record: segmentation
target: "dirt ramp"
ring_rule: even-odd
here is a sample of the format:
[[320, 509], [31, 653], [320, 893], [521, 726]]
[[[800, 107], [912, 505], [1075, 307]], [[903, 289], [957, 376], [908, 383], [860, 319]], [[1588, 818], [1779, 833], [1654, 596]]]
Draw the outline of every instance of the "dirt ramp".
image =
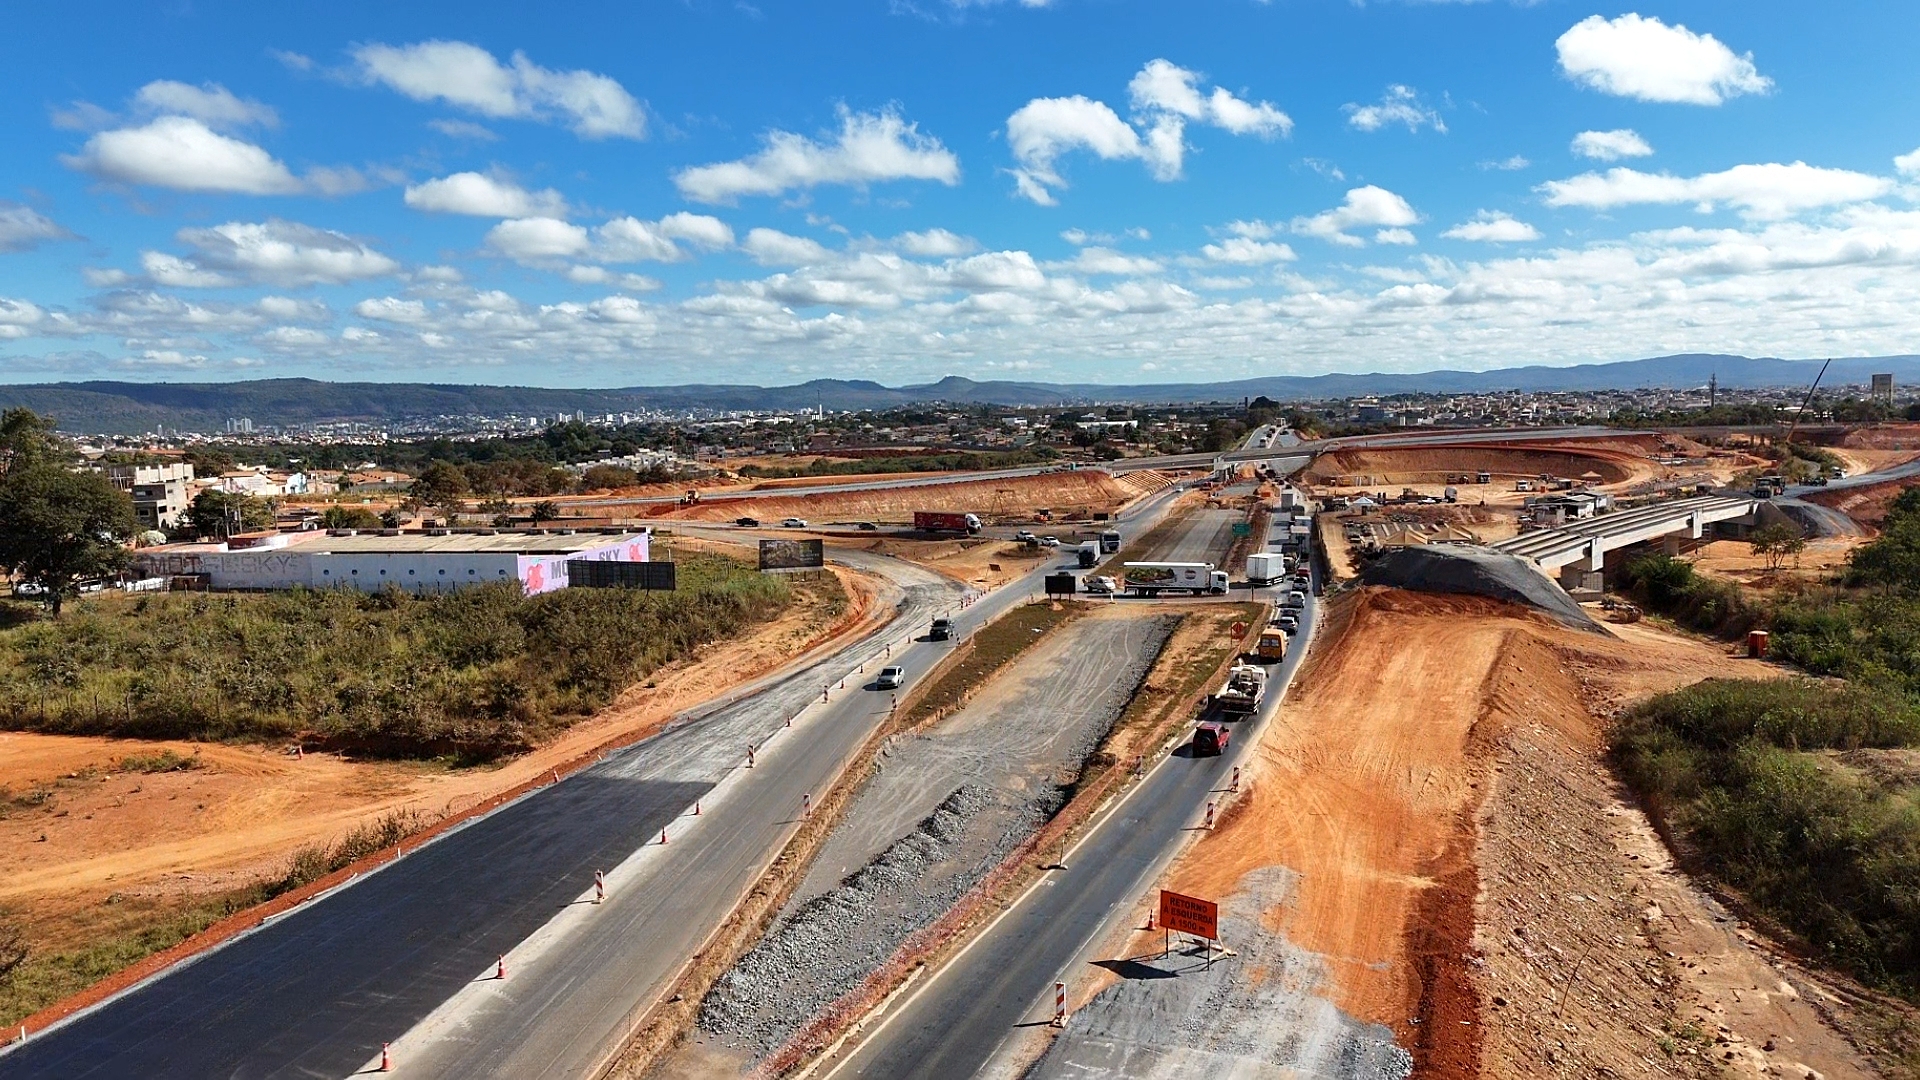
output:
[[1377, 484], [1442, 483], [1450, 476], [1486, 470], [1498, 477], [1531, 477], [1546, 474], [1568, 477], [1597, 473], [1602, 484], [1616, 484], [1648, 475], [1652, 464], [1639, 440], [1619, 439], [1605, 442], [1527, 443], [1411, 447], [1380, 446], [1345, 448], [1318, 456], [1305, 475], [1309, 481], [1322, 482], [1364, 476]]
[[1476, 595], [1519, 604], [1538, 610], [1568, 626], [1601, 634], [1608, 632], [1585, 613], [1564, 591], [1522, 559], [1484, 548], [1449, 545], [1432, 545], [1394, 550], [1369, 563], [1359, 575], [1363, 584], [1422, 592]]

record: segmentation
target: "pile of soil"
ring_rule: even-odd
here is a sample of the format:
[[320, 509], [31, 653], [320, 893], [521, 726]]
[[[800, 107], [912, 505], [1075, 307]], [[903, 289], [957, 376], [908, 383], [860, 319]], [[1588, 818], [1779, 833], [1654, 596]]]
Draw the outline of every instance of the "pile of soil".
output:
[[1568, 626], [1601, 634], [1608, 633], [1561, 589], [1520, 558], [1486, 549], [1451, 545], [1430, 545], [1393, 550], [1372, 561], [1360, 574], [1362, 584], [1423, 592], [1478, 595], [1520, 604], [1540, 611]]
[[1339, 450], [1319, 456], [1304, 476], [1311, 482], [1327, 482], [1339, 477], [1368, 476], [1375, 485], [1442, 483], [1448, 475], [1470, 474], [1484, 469], [1501, 478], [1530, 477], [1547, 474], [1574, 478], [1597, 472], [1603, 484], [1617, 484], [1651, 472], [1652, 464], [1639, 440], [1619, 439], [1600, 445], [1588, 443], [1405, 447], [1365, 447]]

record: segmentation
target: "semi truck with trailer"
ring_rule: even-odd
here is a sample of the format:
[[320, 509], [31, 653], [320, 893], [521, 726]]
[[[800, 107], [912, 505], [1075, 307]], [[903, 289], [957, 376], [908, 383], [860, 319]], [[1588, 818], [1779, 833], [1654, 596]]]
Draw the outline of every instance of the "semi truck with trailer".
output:
[[1221, 713], [1231, 715], [1250, 715], [1257, 710], [1266, 691], [1267, 673], [1263, 667], [1247, 664], [1237, 664], [1231, 669], [1224, 685], [1212, 695], [1213, 704]]
[[924, 511], [915, 511], [913, 517], [913, 527], [917, 530], [927, 532], [942, 532], [972, 535], [979, 533], [982, 527], [981, 519], [975, 514], [967, 513]]
[[1192, 594], [1225, 594], [1229, 587], [1229, 576], [1223, 571], [1217, 570], [1209, 563], [1141, 562], [1124, 563], [1126, 590], [1132, 595], [1146, 597], [1165, 592], [1184, 592]]

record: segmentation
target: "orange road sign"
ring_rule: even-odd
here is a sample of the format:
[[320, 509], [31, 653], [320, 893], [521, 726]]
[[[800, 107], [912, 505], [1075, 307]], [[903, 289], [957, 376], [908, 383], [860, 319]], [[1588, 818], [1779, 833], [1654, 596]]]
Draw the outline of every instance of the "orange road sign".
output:
[[1218, 939], [1218, 908], [1217, 903], [1162, 889], [1160, 893], [1159, 920], [1165, 929], [1190, 934], [1212, 940]]

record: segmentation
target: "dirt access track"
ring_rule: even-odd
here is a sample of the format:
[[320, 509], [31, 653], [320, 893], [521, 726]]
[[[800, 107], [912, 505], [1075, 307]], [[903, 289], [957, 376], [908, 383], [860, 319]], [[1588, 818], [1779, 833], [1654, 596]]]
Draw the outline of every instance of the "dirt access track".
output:
[[[607, 745], [630, 743], [656, 730], [679, 712], [892, 616], [877, 603], [876, 586], [857, 574], [837, 573], [848, 600], [836, 616], [805, 603], [737, 640], [706, 646], [692, 659], [669, 666], [546, 746], [495, 767], [450, 770], [422, 762], [363, 762], [314, 753], [297, 760], [279, 748], [0, 732], [0, 786], [17, 797], [43, 791], [47, 797], [33, 809], [12, 809], [0, 819], [0, 907], [23, 916], [36, 954], [82, 947], [105, 927], [121, 923], [121, 897], [164, 908], [240, 887], [284, 870], [290, 855], [302, 846], [332, 844], [350, 831], [395, 811], [415, 811], [424, 825], [461, 812]], [[128, 773], [118, 764], [127, 757], [150, 757], [164, 750], [192, 759], [197, 767], [155, 774]]]
[[[1816, 992], [1673, 870], [1651, 829], [1613, 786], [1600, 758], [1605, 720], [1626, 703], [1713, 676], [1765, 676], [1774, 669], [1728, 657], [1719, 645], [1669, 635], [1644, 624], [1615, 628], [1618, 638], [1572, 630], [1522, 608], [1482, 598], [1366, 588], [1336, 600], [1314, 659], [1248, 763], [1250, 789], [1170, 871], [1167, 887], [1259, 913], [1254, 939], [1227, 942], [1252, 958], [1305, 954], [1282, 964], [1249, 964], [1217, 1007], [1244, 1037], [1268, 982], [1300, 982], [1354, 1021], [1390, 1029], [1422, 1077], [1654, 1076], [1759, 1075], [1865, 1075], [1858, 1058], [1803, 998]], [[1278, 1011], [1235, 1053], [1257, 1061], [1302, 1040], [1297, 1011]], [[1139, 934], [1126, 955], [1159, 951], [1159, 934]]]
[[1049, 508], [1058, 516], [1084, 517], [1103, 512], [1110, 513], [1171, 483], [1170, 478], [1152, 471], [1117, 477], [1101, 470], [1087, 469], [894, 488], [839, 490], [806, 495], [745, 498], [707, 497], [698, 505], [661, 510], [657, 518], [699, 521], [729, 521], [745, 515], [770, 524], [792, 516], [820, 523], [839, 521], [909, 522], [916, 510], [963, 512], [1030, 522], [1038, 508]]

